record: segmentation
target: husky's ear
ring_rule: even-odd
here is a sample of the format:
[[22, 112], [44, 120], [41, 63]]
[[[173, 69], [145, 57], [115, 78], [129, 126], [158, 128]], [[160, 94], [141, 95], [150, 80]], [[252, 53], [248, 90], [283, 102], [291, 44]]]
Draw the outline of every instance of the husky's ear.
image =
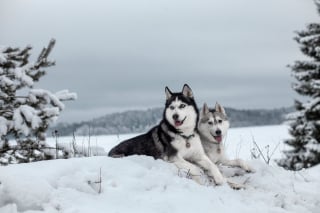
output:
[[165, 87], [166, 100], [170, 99], [172, 97], [172, 93], [168, 87]]
[[219, 112], [225, 115], [226, 115], [225, 109], [217, 102], [216, 101], [215, 110], [217, 112]]
[[206, 103], [204, 103], [202, 110], [202, 115], [205, 115], [209, 113], [210, 112], [208, 107]]
[[193, 93], [190, 87], [186, 84], [185, 83], [182, 90], [182, 94], [187, 97], [192, 98], [193, 98]]

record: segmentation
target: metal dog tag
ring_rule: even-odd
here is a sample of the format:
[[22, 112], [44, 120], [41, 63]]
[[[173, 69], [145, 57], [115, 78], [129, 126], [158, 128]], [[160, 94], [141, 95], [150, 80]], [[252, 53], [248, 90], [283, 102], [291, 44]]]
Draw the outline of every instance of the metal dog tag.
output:
[[190, 148], [191, 144], [187, 141], [186, 143], [186, 147], [189, 148]]

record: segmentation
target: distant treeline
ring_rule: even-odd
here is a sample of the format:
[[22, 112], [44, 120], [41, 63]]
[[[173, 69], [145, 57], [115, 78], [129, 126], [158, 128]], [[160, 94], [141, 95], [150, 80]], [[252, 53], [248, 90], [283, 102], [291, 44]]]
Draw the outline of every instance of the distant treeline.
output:
[[[99, 135], [114, 134], [137, 133], [145, 132], [158, 123], [162, 118], [163, 108], [151, 108], [153, 109], [141, 110], [134, 110], [110, 114], [88, 121], [69, 124], [65, 123], [59, 123], [48, 131], [58, 130], [60, 136], [68, 136], [73, 134], [78, 135]], [[284, 123], [286, 114], [293, 111], [293, 108], [284, 108], [268, 110], [241, 110], [230, 108], [225, 108], [232, 127], [244, 127], [251, 126], [272, 125]]]

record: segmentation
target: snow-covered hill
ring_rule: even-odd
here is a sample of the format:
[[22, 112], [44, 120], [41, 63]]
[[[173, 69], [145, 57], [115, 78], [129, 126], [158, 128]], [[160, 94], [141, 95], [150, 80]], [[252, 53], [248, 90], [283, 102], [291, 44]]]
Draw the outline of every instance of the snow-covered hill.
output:
[[[245, 213], [256, 212], [276, 212], [318, 213], [320, 208], [320, 166], [298, 172], [289, 172], [273, 164], [267, 165], [262, 159], [248, 160], [257, 172], [242, 176], [234, 177], [233, 180], [241, 183], [245, 182], [247, 189], [236, 191], [230, 188], [227, 184], [216, 187], [199, 185], [191, 180], [179, 176], [176, 168], [171, 164], [144, 156], [133, 156], [119, 159], [115, 159], [104, 156], [96, 157], [46, 161], [27, 164], [12, 165], [0, 168], [0, 213], [12, 213], [21, 212], [28, 213], [43, 212], [56, 213], [60, 212], [67, 213], [81, 212], [86, 213], [93, 212], [98, 213], [149, 212], [170, 213], [181, 212], [185, 213], [204, 212], [241, 212]], [[269, 144], [271, 148], [284, 138], [288, 137], [286, 126], [270, 126], [268, 127], [232, 129], [229, 133], [226, 141], [231, 157], [238, 156], [245, 159], [250, 159], [250, 149], [253, 148], [252, 142], [253, 138], [258, 143], [262, 150], [267, 151], [265, 145]], [[92, 138], [98, 145], [103, 145], [106, 151], [122, 139], [131, 136], [126, 134], [118, 139], [117, 136], [108, 136]], [[274, 156], [281, 156], [278, 148]], [[100, 187], [100, 168], [101, 170], [101, 193], [99, 193]], [[70, 138], [61, 138], [58, 140], [70, 140]]]

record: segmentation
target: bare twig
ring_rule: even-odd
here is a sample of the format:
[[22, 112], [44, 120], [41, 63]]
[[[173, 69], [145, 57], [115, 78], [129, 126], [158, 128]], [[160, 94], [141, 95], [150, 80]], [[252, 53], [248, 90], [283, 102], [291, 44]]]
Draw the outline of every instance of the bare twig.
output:
[[100, 166], [100, 170], [99, 183], [99, 195], [102, 191], [102, 179], [101, 168]]
[[251, 158], [254, 159], [258, 159], [260, 156], [261, 155], [256, 153], [256, 148], [254, 147], [250, 150], [251, 154]]
[[59, 135], [58, 130], [54, 130], [52, 133], [52, 136], [55, 137], [56, 147], [56, 159], [58, 159], [58, 137]]
[[99, 155], [98, 150], [97, 146], [98, 148], [97, 141], [97, 136], [95, 141], [96, 147], [96, 156], [98, 156]]
[[310, 182], [306, 177], [302, 175], [300, 171], [295, 171], [295, 174], [297, 174], [301, 176], [305, 182]]
[[[278, 143], [272, 151], [270, 154], [270, 145], [265, 146], [266, 154], [266, 155], [264, 154], [256, 142], [253, 136], [252, 135], [252, 139], [254, 144], [256, 148], [253, 148], [251, 151], [251, 155], [256, 159], [260, 157], [261, 155], [262, 157], [265, 162], [265, 163], [269, 165], [270, 163], [270, 161], [275, 152], [278, 148], [280, 144], [280, 142]], [[259, 155], [253, 152], [257, 149], [259, 153]]]
[[255, 141], [253, 135], [252, 138], [254, 144], [257, 148], [260, 154], [265, 162], [266, 163], [268, 164], [268, 161], [265, 157], [263, 153], [260, 148]]
[[278, 143], [274, 149], [271, 153], [270, 158], [274, 155], [275, 151], [277, 150], [280, 145], [280, 142], [278, 142]]
[[247, 184], [249, 182], [250, 178], [249, 176], [247, 179], [246, 177], [246, 179], [243, 183], [243, 184]]
[[269, 156], [270, 146], [269, 145], [265, 146], [265, 148], [267, 153], [266, 155], [267, 157], [268, 163], [268, 165], [270, 160]]
[[90, 144], [91, 140], [90, 142], [91, 138], [91, 125], [89, 125], [89, 130], [88, 135], [89, 133], [88, 138], [88, 151], [87, 149], [88, 153], [88, 157], [92, 156], [91, 155], [91, 145]]
[[98, 181], [95, 181], [93, 182], [89, 180], [88, 183], [88, 184], [92, 185], [93, 184], [99, 184], [99, 186], [98, 193], [101, 194], [102, 190], [102, 173], [101, 168], [100, 166], [99, 177]]
[[242, 149], [242, 141], [243, 143], [242, 138], [238, 144], [237, 143], [236, 152], [236, 158], [239, 158], [241, 147]]
[[85, 148], [84, 146], [85, 140], [84, 142], [85, 138], [83, 138], [82, 143], [82, 155], [86, 156]]

